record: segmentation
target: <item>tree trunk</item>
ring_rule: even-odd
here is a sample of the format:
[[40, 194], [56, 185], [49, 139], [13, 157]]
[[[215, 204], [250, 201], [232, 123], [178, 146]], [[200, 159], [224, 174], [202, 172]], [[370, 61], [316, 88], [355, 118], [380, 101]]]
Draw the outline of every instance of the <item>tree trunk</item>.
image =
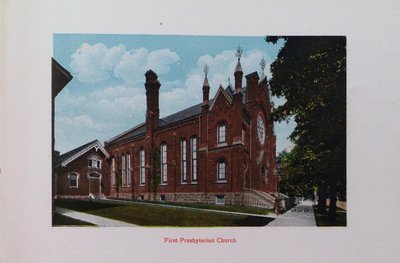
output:
[[335, 181], [331, 183], [330, 188], [330, 201], [329, 206], [328, 221], [331, 222], [335, 222], [336, 220], [336, 208], [337, 194], [337, 190], [336, 181]]
[[326, 209], [327, 191], [327, 187], [325, 182], [323, 182], [320, 187], [319, 190], [318, 207], [318, 213], [324, 214], [326, 213]]

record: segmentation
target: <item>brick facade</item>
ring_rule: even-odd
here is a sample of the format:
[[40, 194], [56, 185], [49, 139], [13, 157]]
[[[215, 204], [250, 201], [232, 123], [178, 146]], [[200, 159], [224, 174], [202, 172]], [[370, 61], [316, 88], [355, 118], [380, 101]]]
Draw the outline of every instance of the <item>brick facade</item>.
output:
[[[55, 169], [55, 176], [56, 198], [86, 198], [91, 194], [95, 196], [99, 196], [102, 194], [107, 197], [110, 193], [110, 178], [109, 174], [110, 166], [108, 157], [109, 155], [98, 149], [99, 143], [96, 141], [80, 147], [60, 156], [59, 161]], [[72, 180], [71, 176], [73, 176], [77, 179]], [[93, 164], [90, 160], [95, 160]], [[97, 166], [97, 161], [99, 162]]]
[[[234, 73], [235, 77], [234, 89], [230, 84], [226, 89], [220, 86], [214, 98], [209, 98], [209, 85], [206, 73], [202, 89], [203, 93], [203, 102], [164, 118], [159, 119], [159, 91], [161, 87], [157, 74], [151, 70], [145, 73], [146, 80], [145, 84], [147, 109], [145, 122], [105, 142], [104, 147], [96, 140], [62, 155], [56, 167], [56, 196], [64, 198], [86, 198], [90, 195], [129, 199], [155, 200], [170, 202], [236, 205], [246, 205], [271, 208], [277, 191], [277, 182], [275, 162], [276, 140], [273, 130], [273, 124], [270, 118], [271, 108], [266, 77], [255, 72], [245, 76], [246, 86], [243, 86], [243, 74], [239, 59]], [[155, 170], [161, 176], [156, 195], [153, 192], [151, 170]], [[101, 168], [90, 162], [91, 157], [101, 162]], [[154, 152], [159, 152], [159, 158], [155, 161], [151, 161]], [[76, 181], [70, 179], [72, 175], [78, 177]]]
[[[135, 127], [105, 142], [105, 148], [110, 155], [109, 170], [104, 172], [109, 178], [109, 196], [132, 199], [152, 199], [151, 177], [150, 172], [154, 165], [151, 161], [152, 152], [160, 151], [161, 145], [166, 145], [166, 156], [164, 168], [159, 160], [158, 174], [165, 173], [166, 182], [159, 184], [156, 199], [175, 202], [215, 203], [217, 197], [224, 197], [225, 204], [234, 205], [252, 205], [251, 196], [246, 190], [251, 189], [268, 193], [277, 194], [277, 182], [275, 162], [276, 140], [273, 130], [273, 124], [270, 118], [271, 108], [266, 79], [255, 72], [245, 76], [247, 87], [242, 87], [243, 75], [239, 59], [235, 74], [235, 88], [228, 86], [225, 90], [221, 85], [214, 98], [209, 100], [209, 85], [206, 75], [203, 86], [203, 102], [192, 107], [162, 119], [159, 118], [159, 94], [160, 84], [156, 73], [150, 70], [145, 74], [146, 80], [145, 84], [147, 100], [146, 122]], [[140, 151], [144, 151], [144, 163], [141, 164]], [[141, 183], [141, 171], [144, 171], [144, 183]], [[218, 173], [225, 176], [223, 180], [218, 180]], [[182, 170], [186, 165], [186, 181]]]

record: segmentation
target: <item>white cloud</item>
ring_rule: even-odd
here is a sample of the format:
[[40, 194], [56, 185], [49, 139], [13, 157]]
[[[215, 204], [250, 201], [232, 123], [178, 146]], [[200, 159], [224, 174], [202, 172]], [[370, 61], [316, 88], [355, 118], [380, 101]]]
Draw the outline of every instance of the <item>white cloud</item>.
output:
[[[83, 44], [73, 55], [71, 65], [79, 80], [93, 83], [111, 77], [111, 74], [125, 81], [125, 85], [108, 86], [103, 88], [97, 87], [95, 91], [78, 97], [68, 93], [63, 95], [62, 101], [57, 101], [57, 110], [58, 118], [56, 122], [56, 131], [59, 132], [58, 138], [65, 138], [65, 141], [70, 141], [80, 134], [91, 134], [91, 138], [81, 137], [78, 143], [82, 144], [93, 139], [106, 140], [125, 130], [134, 126], [145, 120], [146, 104], [146, 98], [144, 84], [144, 72], [151, 68], [160, 75], [160, 81], [162, 86], [160, 90], [160, 116], [164, 117], [186, 108], [202, 102], [202, 86], [204, 79], [203, 67], [205, 63], [209, 65], [209, 72], [208, 77], [211, 88], [210, 93], [210, 99], [214, 96], [220, 84], [227, 86], [229, 76], [234, 86], [234, 71], [237, 61], [234, 51], [224, 51], [214, 56], [204, 55], [198, 58], [196, 67], [191, 69], [185, 78], [172, 81], [164, 81], [161, 76], [169, 73], [171, 65], [179, 62], [180, 58], [176, 53], [168, 49], [157, 50], [151, 52], [144, 48], [127, 51], [123, 45], [108, 48], [103, 44], [99, 43], [94, 45]], [[267, 70], [270, 62], [265, 52], [258, 50], [249, 50], [242, 55], [241, 63], [245, 75], [255, 71], [260, 71], [259, 61], [264, 57], [267, 61]], [[58, 145], [65, 149], [69, 145]], [[245, 86], [245, 77], [242, 82]], [[277, 129], [282, 129], [278, 125]]]
[[162, 50], [157, 50], [150, 52], [147, 58], [147, 66], [146, 64], [147, 69], [152, 69], [159, 74], [166, 74], [169, 72], [170, 66], [171, 65], [178, 62], [180, 58], [176, 53], [171, 51], [168, 49], [160, 49]]
[[119, 85], [117, 86], [105, 87], [105, 88], [97, 90], [91, 94], [91, 98], [95, 99], [102, 99], [104, 98], [109, 99], [121, 97], [125, 97], [134, 96], [141, 93], [145, 94], [145, 90], [144, 87], [141, 89], [133, 87], [131, 87], [123, 85]]
[[186, 89], [182, 88], [175, 88], [166, 92], [160, 92], [160, 116], [163, 117], [167, 116], [185, 108], [196, 104], [200, 102], [199, 97], [192, 93], [189, 93]]
[[116, 66], [114, 70], [114, 76], [121, 79], [125, 80], [128, 84], [142, 83], [144, 74], [147, 70], [151, 69], [161, 75], [168, 73], [171, 65], [179, 61], [179, 57], [176, 53], [171, 51], [168, 49], [157, 50], [149, 52], [148, 50], [144, 48], [136, 49], [130, 51], [124, 55]]
[[150, 51], [145, 48], [134, 49], [127, 51], [125, 45], [120, 45], [109, 48], [104, 43], [99, 43], [92, 45], [84, 42], [71, 56], [71, 61], [70, 66], [74, 75], [77, 76], [79, 81], [84, 82], [95, 83], [109, 79], [112, 73], [117, 78], [119, 78], [130, 84], [138, 83], [143, 81], [143, 75], [148, 69], [152, 69], [161, 75], [168, 73], [171, 65], [176, 63], [181, 59], [176, 53], [168, 49], [163, 49]]
[[[201, 89], [204, 78], [203, 68], [206, 63], [209, 67], [208, 79], [210, 84], [210, 97], [214, 96], [221, 83], [225, 88], [228, 84], [228, 78], [230, 78], [230, 83], [234, 86], [234, 71], [237, 63], [237, 59], [234, 51], [226, 50], [214, 56], [206, 55], [200, 56], [197, 62], [197, 67], [192, 70], [187, 77], [185, 82], [187, 91], [193, 92], [199, 96], [201, 95]], [[255, 71], [260, 73], [261, 69], [259, 65], [262, 58], [266, 59], [266, 74], [269, 74], [268, 69], [272, 59], [263, 51], [254, 49], [243, 53], [241, 59], [241, 63], [244, 74], [245, 75]], [[243, 79], [243, 85], [246, 85], [244, 77]]]
[[90, 115], [86, 114], [82, 115], [80, 115], [72, 117], [62, 117], [57, 120], [58, 122], [64, 126], [68, 126], [72, 128], [91, 128], [100, 129], [104, 127], [104, 124], [97, 122], [94, 121]]
[[[221, 84], [225, 87], [228, 85], [228, 78], [230, 78], [230, 83], [234, 86], [234, 72], [237, 62], [237, 58], [234, 51], [226, 50], [214, 56], [208, 55], [204, 55], [198, 58], [196, 67], [189, 71], [189, 73], [181, 86], [177, 86], [181, 83], [174, 83], [173, 88], [168, 89], [168, 91], [160, 90], [160, 112], [162, 117], [173, 113], [201, 102], [202, 100], [202, 87], [204, 79], [203, 67], [206, 63], [209, 67], [208, 78], [211, 90], [210, 91], [210, 98], [212, 98]], [[255, 71], [261, 71], [259, 64], [262, 58], [265, 58], [267, 64], [266, 69], [269, 68], [270, 59], [264, 51], [255, 49], [246, 52], [242, 55], [241, 64], [245, 75]], [[243, 85], [246, 85], [244, 77], [243, 79]]]
[[87, 43], [83, 43], [71, 56], [71, 61], [70, 66], [73, 72], [78, 78], [82, 82], [87, 82], [94, 83], [108, 79], [110, 76], [110, 71], [114, 68], [116, 64], [120, 59], [122, 55], [127, 52], [124, 45], [115, 46], [109, 49], [102, 43], [98, 43], [94, 45], [90, 45]]
[[82, 96], [76, 96], [72, 94], [69, 90], [70, 89], [64, 89], [56, 98], [56, 110], [61, 112], [62, 111], [69, 111], [74, 108], [76, 108], [85, 103], [86, 103], [86, 97], [81, 95]]

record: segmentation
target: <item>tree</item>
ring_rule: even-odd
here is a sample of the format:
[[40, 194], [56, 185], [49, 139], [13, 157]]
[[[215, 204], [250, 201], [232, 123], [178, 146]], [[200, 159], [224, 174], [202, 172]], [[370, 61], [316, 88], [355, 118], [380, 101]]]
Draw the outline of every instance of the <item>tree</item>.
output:
[[159, 185], [160, 183], [160, 155], [158, 149], [154, 149], [151, 154], [151, 165], [150, 172], [151, 180], [151, 184], [152, 196], [154, 202], [156, 199], [157, 194]]
[[282, 152], [278, 155], [277, 160], [278, 175], [279, 175], [281, 179], [280, 186], [280, 191], [290, 196], [310, 196], [313, 194], [313, 190], [315, 183], [313, 176], [311, 176], [311, 170], [310, 164], [306, 158], [303, 158], [304, 154], [304, 149], [296, 145], [293, 150], [289, 152], [285, 151]]
[[275, 45], [280, 38], [284, 43], [276, 59], [271, 65], [272, 77], [269, 82], [272, 95], [285, 98], [287, 102], [273, 110], [273, 119], [278, 122], [294, 118], [297, 125], [290, 137], [296, 144], [303, 149], [301, 155], [309, 167], [309, 172], [319, 184], [319, 191], [320, 209], [324, 210], [327, 189], [330, 196], [329, 219], [334, 222], [336, 214], [336, 198], [338, 192], [345, 192], [346, 170], [346, 38], [338, 36], [306, 37], [291, 37], [267, 36], [266, 41]]
[[115, 175], [116, 183], [116, 188], [117, 198], [119, 198], [119, 195], [120, 189], [122, 185], [122, 173], [121, 162], [120, 158], [118, 158], [117, 165], [118, 168]]

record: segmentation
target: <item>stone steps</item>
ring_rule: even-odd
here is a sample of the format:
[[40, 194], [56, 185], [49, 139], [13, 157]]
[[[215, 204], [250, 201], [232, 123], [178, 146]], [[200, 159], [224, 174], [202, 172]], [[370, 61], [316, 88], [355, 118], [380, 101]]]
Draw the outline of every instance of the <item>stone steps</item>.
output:
[[271, 209], [274, 208], [275, 201], [275, 197], [272, 195], [268, 193], [252, 189], [247, 189], [245, 192], [245, 201], [246, 205]]

